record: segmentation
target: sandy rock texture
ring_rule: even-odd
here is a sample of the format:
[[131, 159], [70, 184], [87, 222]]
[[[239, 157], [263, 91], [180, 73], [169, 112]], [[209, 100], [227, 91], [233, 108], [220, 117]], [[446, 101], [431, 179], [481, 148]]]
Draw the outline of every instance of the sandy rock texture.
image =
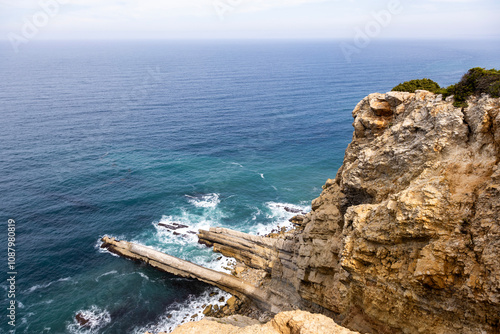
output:
[[344, 161], [335, 178], [327, 181], [320, 196], [312, 202], [312, 211], [291, 220], [298, 227], [293, 231], [270, 238], [255, 237], [220, 229], [200, 232], [199, 238], [219, 252], [233, 257], [251, 267], [266, 271], [267, 277], [260, 287], [271, 295], [286, 299], [292, 307], [328, 314], [340, 324], [357, 331], [371, 333], [500, 333], [500, 100], [483, 95], [469, 99], [467, 109], [453, 107], [453, 98], [443, 100], [441, 96], [425, 91], [413, 93], [394, 92], [367, 95], [353, 110], [353, 138], [345, 153]]
[[204, 320], [197, 322], [193, 322], [182, 325], [175, 329], [171, 334], [197, 334], [201, 333], [208, 334], [352, 334], [356, 333], [335, 324], [333, 320], [322, 315], [309, 313], [302, 311], [292, 311], [290, 312], [283, 312], [276, 315], [273, 320], [263, 325], [252, 325], [244, 327], [221, 323], [213, 321]]
[[354, 329], [376, 333], [499, 333], [500, 314], [500, 100], [484, 96], [472, 98], [467, 109], [453, 107], [451, 99], [443, 101], [441, 96], [418, 90], [415, 94], [396, 92], [370, 95], [361, 101], [353, 111], [355, 129], [352, 142], [347, 148], [343, 164], [334, 180], [328, 180], [320, 197], [312, 202], [312, 211], [303, 218], [304, 231], [294, 235], [297, 272], [295, 277], [284, 271], [284, 275], [294, 285], [301, 297], [336, 313], [344, 325]]

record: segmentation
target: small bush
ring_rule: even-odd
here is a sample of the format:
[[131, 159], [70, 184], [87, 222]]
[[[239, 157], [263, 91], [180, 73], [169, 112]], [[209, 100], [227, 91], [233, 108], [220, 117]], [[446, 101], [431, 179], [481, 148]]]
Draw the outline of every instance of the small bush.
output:
[[440, 93], [441, 89], [437, 83], [430, 79], [424, 78], [425, 79], [420, 79], [408, 81], [400, 84], [393, 88], [392, 91], [398, 91], [414, 93], [417, 90], [425, 90], [436, 93]]
[[479, 95], [483, 93], [489, 94], [492, 97], [500, 97], [500, 70], [493, 69], [487, 70], [486, 69], [477, 67], [469, 70], [458, 83], [442, 89], [437, 83], [429, 79], [411, 80], [398, 85], [391, 90], [396, 91], [403, 91], [413, 93], [417, 90], [426, 90], [437, 94], [441, 94], [445, 97], [452, 95], [454, 96], [454, 106], [459, 107], [467, 107], [467, 99], [473, 95]]
[[483, 68], [473, 68], [468, 71], [457, 84], [447, 87], [445, 96], [454, 95], [455, 102], [454, 105], [458, 107], [466, 107], [467, 105], [466, 101], [470, 96], [485, 93], [493, 97], [500, 97], [500, 71], [494, 69], [486, 70]]

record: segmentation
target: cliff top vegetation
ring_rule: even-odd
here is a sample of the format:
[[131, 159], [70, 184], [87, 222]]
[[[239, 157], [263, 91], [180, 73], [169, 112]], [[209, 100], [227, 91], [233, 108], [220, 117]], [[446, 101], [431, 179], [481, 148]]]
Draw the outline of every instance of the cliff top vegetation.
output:
[[479, 95], [483, 93], [489, 94], [492, 97], [500, 97], [500, 70], [493, 69], [487, 70], [483, 68], [476, 67], [471, 69], [463, 76], [459, 82], [446, 88], [441, 87], [434, 81], [426, 78], [408, 81], [395, 86], [391, 91], [401, 91], [414, 93], [417, 90], [425, 90], [439, 94], [443, 94], [443, 97], [454, 96], [454, 106], [459, 107], [467, 107], [467, 99], [473, 95]]

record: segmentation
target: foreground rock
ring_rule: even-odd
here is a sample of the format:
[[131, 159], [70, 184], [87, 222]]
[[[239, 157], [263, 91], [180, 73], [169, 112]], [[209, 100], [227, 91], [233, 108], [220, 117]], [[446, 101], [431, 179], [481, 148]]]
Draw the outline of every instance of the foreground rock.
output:
[[500, 100], [486, 96], [471, 98], [466, 109], [454, 108], [451, 98], [443, 101], [441, 97], [423, 90], [412, 94], [396, 92], [369, 95], [358, 104], [353, 112], [355, 129], [352, 142], [346, 150], [344, 162], [335, 179], [327, 181], [320, 196], [312, 202], [312, 211], [294, 221], [298, 228], [275, 239], [250, 236], [222, 229], [200, 231], [200, 240], [222, 253], [236, 258], [251, 267], [267, 270], [269, 278], [264, 284], [271, 294], [285, 296], [298, 307], [328, 314], [344, 326], [364, 332], [377, 333], [499, 333], [500, 322]]
[[322, 315], [314, 314], [302, 311], [293, 311], [280, 313], [273, 318], [275, 319], [264, 325], [254, 325], [243, 327], [236, 325], [224, 324], [219, 322], [204, 320], [197, 322], [188, 323], [180, 326], [171, 333], [173, 334], [197, 334], [201, 333], [208, 334], [298, 334], [351, 334], [356, 333], [339, 326], [335, 324], [333, 320]]

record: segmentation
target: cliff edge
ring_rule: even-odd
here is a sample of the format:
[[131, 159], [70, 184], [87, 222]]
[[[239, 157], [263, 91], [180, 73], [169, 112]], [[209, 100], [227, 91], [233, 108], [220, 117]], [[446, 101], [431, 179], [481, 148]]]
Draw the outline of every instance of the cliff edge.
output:
[[294, 252], [298, 275], [285, 270], [274, 272], [291, 281], [301, 297], [336, 313], [344, 325], [352, 329], [371, 332], [440, 333], [499, 333], [500, 312], [500, 100], [485, 95], [469, 99], [469, 108], [455, 108], [450, 98], [445, 101], [440, 96], [422, 90], [415, 93], [392, 92], [385, 94], [372, 94], [362, 100], [353, 111], [355, 129], [352, 142], [347, 148], [343, 164], [334, 180], [328, 180], [320, 197], [312, 201], [312, 211], [302, 219], [303, 230], [293, 234], [296, 245]]
[[[175, 266], [177, 259], [159, 257], [160, 267], [152, 262], [151, 251], [126, 242], [122, 252], [116, 240], [103, 239], [103, 247], [115, 247], [119, 254], [144, 261], [166, 271], [178, 274], [180, 265], [187, 276], [207, 281], [231, 292], [235, 291], [251, 303], [272, 313], [300, 309], [327, 315], [343, 326], [362, 333], [406, 333], [467, 334], [500, 333], [500, 98], [492, 98], [485, 94], [468, 98], [466, 107], [456, 107], [452, 97], [443, 100], [442, 96], [418, 89], [415, 93], [396, 92], [370, 94], [353, 109], [354, 129], [353, 138], [345, 153], [344, 161], [335, 178], [327, 181], [320, 196], [312, 202], [312, 212], [292, 218], [295, 229], [266, 236], [256, 236], [221, 228], [198, 231], [199, 242], [239, 262], [227, 284], [212, 279], [221, 273], [205, 271], [189, 263]], [[184, 333], [205, 332], [205, 324], [222, 333], [253, 333], [250, 326], [242, 330], [205, 323], [183, 325]], [[302, 317], [310, 320], [318, 315], [285, 312], [275, 316], [289, 324]], [[274, 327], [269, 325], [255, 327], [255, 333], [266, 333]], [[277, 333], [307, 333], [285, 326]], [[315, 329], [318, 334], [331, 332]], [[136, 255], [128, 251], [137, 249]]]
[[467, 108], [454, 107], [453, 100], [424, 90], [415, 93], [391, 92], [384, 94], [372, 94], [362, 100], [354, 109], [354, 136], [335, 179], [327, 181], [319, 198], [312, 201], [312, 212], [292, 219], [298, 228], [290, 232], [260, 240], [222, 229], [199, 232], [200, 241], [227, 255], [235, 258], [250, 267], [266, 271], [268, 276], [261, 286], [278, 296], [286, 298], [296, 307], [328, 315], [347, 328], [365, 333], [500, 333], [500, 100], [485, 95], [469, 98]]

